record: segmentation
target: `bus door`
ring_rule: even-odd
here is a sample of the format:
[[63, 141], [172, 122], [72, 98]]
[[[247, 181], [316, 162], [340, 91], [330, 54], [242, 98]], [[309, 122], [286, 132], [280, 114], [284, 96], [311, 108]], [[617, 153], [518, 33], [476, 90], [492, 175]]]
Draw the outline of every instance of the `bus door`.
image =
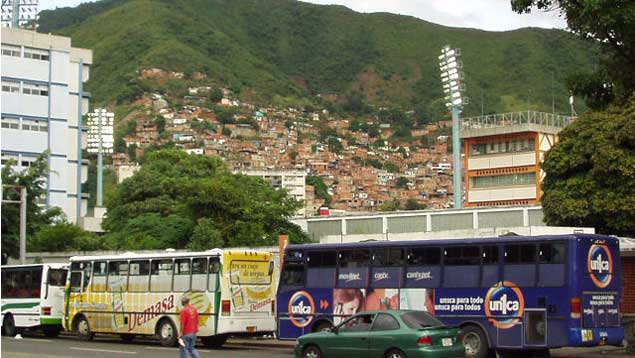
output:
[[49, 267], [44, 273], [45, 277], [43, 281], [41, 311], [41, 324], [61, 324], [61, 319], [64, 313], [64, 288], [68, 271], [66, 268], [53, 268]]
[[[584, 262], [580, 271], [582, 276], [582, 295], [580, 299], [582, 319], [582, 328], [597, 328], [620, 327], [619, 309], [621, 288], [619, 275], [620, 269], [620, 253], [616, 240], [596, 239], [583, 238], [580, 247], [580, 257]], [[597, 341], [599, 337], [585, 337], [591, 341]]]

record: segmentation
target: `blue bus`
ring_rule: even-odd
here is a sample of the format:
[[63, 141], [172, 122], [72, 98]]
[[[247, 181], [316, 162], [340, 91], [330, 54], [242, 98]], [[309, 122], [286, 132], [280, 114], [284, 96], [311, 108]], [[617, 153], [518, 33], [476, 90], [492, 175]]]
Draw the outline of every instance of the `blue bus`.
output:
[[526, 237], [522, 236], [414, 241], [378, 241], [338, 244], [290, 245], [285, 249], [280, 283], [277, 296], [278, 335], [280, 339], [294, 339], [306, 333], [329, 329], [350, 315], [365, 310], [398, 309], [413, 309], [429, 311], [446, 324], [461, 327], [467, 357], [474, 358], [492, 357], [496, 354], [518, 357], [538, 353], [547, 354], [550, 348], [574, 346], [622, 345], [624, 330], [621, 326], [619, 309], [622, 290], [619, 242], [617, 238], [598, 235], [574, 234], [570, 235]]

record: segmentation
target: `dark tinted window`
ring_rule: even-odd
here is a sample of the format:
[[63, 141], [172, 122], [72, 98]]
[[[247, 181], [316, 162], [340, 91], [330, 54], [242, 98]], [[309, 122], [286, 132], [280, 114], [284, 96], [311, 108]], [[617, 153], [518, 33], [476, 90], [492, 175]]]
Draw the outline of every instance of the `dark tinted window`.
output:
[[516, 244], [512, 245], [505, 245], [505, 262], [512, 264], [521, 264], [536, 263], [536, 245], [532, 244]]
[[335, 267], [337, 255], [335, 251], [315, 251], [307, 253], [307, 261], [308, 267], [312, 268], [323, 267]]
[[446, 247], [444, 250], [444, 265], [480, 265], [480, 248], [476, 246], [466, 246], [460, 247]]
[[300, 286], [304, 285], [304, 273], [305, 269], [303, 264], [298, 262], [285, 262], [284, 265], [281, 276], [281, 284], [291, 286]]
[[368, 266], [369, 262], [369, 250], [344, 250], [339, 253], [339, 263], [340, 267], [349, 268], [355, 268], [364, 267]]
[[388, 314], [381, 314], [381, 313], [376, 316], [372, 327], [372, 331], [395, 330], [401, 328], [398, 322], [395, 318]]
[[553, 244], [539, 244], [539, 263], [559, 264], [564, 263], [566, 258], [566, 248], [565, 244], [559, 243]]
[[420, 311], [412, 311], [402, 314], [401, 317], [402, 319], [407, 326], [413, 329], [425, 328], [426, 327], [442, 326], [443, 323], [426, 312]]
[[412, 266], [437, 265], [439, 265], [441, 261], [441, 248], [414, 248], [409, 251], [407, 258], [408, 264]]
[[70, 288], [71, 292], [80, 292], [81, 290], [81, 272], [73, 272], [71, 273], [70, 282]]
[[67, 274], [67, 270], [63, 269], [49, 269], [48, 272], [48, 276], [47, 281], [48, 285], [55, 286], [65, 286]]
[[30, 268], [26, 267], [11, 269], [2, 269], [2, 298], [40, 298], [41, 289], [42, 266]]
[[373, 250], [371, 261], [372, 265], [377, 266], [403, 266], [405, 262], [404, 257], [404, 250], [400, 248], [382, 248]]
[[483, 264], [495, 264], [499, 262], [498, 247], [496, 246], [484, 246], [482, 249], [482, 260]]

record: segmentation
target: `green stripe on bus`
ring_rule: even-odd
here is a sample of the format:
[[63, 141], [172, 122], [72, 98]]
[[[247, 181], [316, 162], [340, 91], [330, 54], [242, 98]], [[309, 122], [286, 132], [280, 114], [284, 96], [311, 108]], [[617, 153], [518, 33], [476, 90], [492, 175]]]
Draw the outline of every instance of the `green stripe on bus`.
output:
[[40, 324], [43, 325], [62, 325], [62, 319], [60, 318], [50, 318], [40, 317]]
[[41, 303], [38, 301], [36, 302], [16, 303], [12, 303], [6, 304], [1, 306], [1, 310], [3, 311], [14, 308], [31, 308], [39, 305]]

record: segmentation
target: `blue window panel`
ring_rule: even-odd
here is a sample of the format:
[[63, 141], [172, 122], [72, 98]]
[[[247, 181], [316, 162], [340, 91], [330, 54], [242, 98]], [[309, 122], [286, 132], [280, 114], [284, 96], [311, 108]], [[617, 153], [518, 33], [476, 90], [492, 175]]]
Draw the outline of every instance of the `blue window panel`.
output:
[[478, 266], [445, 266], [444, 273], [444, 287], [479, 287], [479, 271]]
[[337, 283], [337, 287], [344, 288], [365, 288], [368, 284], [369, 268], [340, 268], [338, 272]]
[[417, 267], [407, 267], [406, 272], [404, 286], [410, 288], [432, 288], [439, 287], [441, 279], [441, 266], [419, 266]]
[[309, 268], [307, 271], [307, 282], [306, 286], [316, 288], [332, 288], [335, 286], [336, 270], [335, 268]]
[[539, 272], [538, 287], [560, 287], [564, 285], [565, 281], [565, 274], [566, 266], [563, 264], [539, 264], [538, 270]]
[[397, 288], [402, 286], [403, 273], [403, 269], [398, 267], [374, 267], [371, 272], [370, 283], [370, 287], [377, 288]]
[[521, 264], [517, 265], [507, 264], [504, 269], [504, 281], [510, 281], [520, 287], [534, 287], [536, 279], [536, 272], [534, 264]]
[[498, 265], [483, 265], [482, 268], [481, 287], [490, 287], [499, 282], [500, 280], [499, 273], [499, 269]]

